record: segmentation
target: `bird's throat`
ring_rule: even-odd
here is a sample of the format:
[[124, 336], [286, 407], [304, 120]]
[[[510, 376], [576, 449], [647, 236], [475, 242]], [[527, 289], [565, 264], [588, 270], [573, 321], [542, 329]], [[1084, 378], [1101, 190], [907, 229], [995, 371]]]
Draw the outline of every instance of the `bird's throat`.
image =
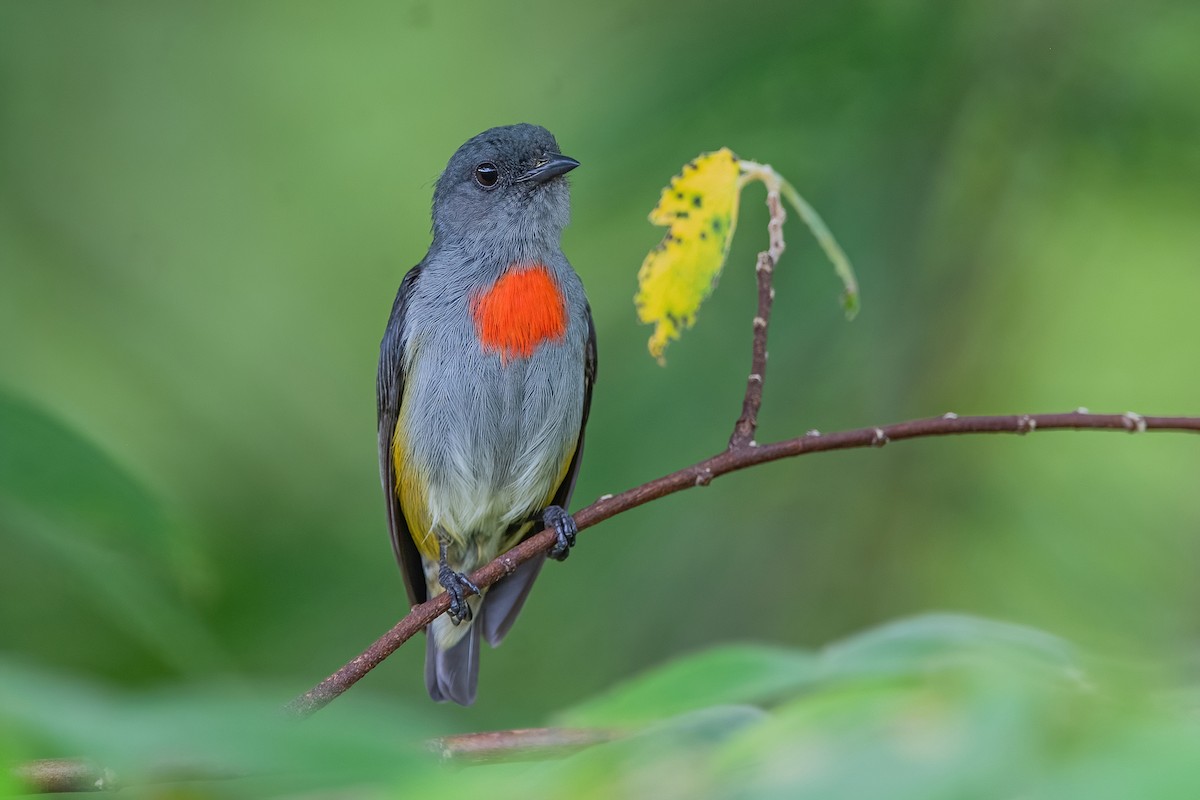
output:
[[503, 361], [530, 357], [543, 342], [562, 339], [568, 322], [564, 299], [555, 279], [543, 264], [516, 264], [506, 272], [488, 289], [474, 296], [471, 302], [471, 310], [480, 342], [485, 350], [498, 352]]

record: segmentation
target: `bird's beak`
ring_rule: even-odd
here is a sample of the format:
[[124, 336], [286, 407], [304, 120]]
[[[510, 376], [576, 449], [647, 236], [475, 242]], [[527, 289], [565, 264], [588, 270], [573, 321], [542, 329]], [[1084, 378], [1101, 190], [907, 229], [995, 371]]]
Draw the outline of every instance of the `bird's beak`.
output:
[[533, 182], [537, 184], [543, 183], [553, 178], [564, 174], [579, 166], [579, 162], [572, 158], [556, 153], [550, 153], [538, 160], [534, 167], [516, 179], [516, 182]]

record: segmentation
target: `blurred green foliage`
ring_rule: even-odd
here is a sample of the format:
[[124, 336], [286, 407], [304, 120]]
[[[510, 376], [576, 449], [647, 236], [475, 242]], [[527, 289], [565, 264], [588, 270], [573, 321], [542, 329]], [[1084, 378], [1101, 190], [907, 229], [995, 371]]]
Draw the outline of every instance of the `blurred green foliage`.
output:
[[[0, 750], [26, 758], [97, 750], [111, 719], [114, 760], [176, 714], [209, 713], [208, 726], [249, 694], [274, 708], [354, 655], [405, 612], [405, 596], [386, 536], [376, 467], [373, 383], [377, 346], [399, 278], [426, 250], [431, 185], [457, 144], [488, 126], [526, 120], [546, 125], [584, 166], [572, 174], [574, 218], [563, 245], [588, 287], [599, 331], [601, 364], [577, 506], [669, 471], [722, 448], [740, 404], [754, 303], [753, 258], [765, 242], [765, 209], [751, 190], [721, 286], [664, 371], [648, 357], [631, 301], [640, 259], [660, 234], [645, 221], [662, 185], [693, 154], [722, 146], [775, 167], [818, 207], [859, 270], [865, 312], [846, 326], [824, 258], [795, 218], [780, 268], [761, 440], [935, 414], [1069, 410], [1197, 413], [1200, 274], [1199, 5], [1185, 2], [814, 2], [557, 4], [70, 2], [0, 4], [0, 652], [36, 704], [25, 716], [6, 703]], [[755, 751], [799, 782], [802, 757], [757, 746], [759, 736], [809, 744], [864, 782], [898, 773], [886, 732], [915, 726], [931, 738], [926, 774], [950, 782], [950, 763], [975, 770], [958, 784], [882, 783], [912, 796], [966, 796], [998, 775], [1046, 776], [1044, 796], [1102, 796], [1137, 761], [1171, 779], [1195, 732], [1137, 698], [1191, 681], [1200, 622], [1195, 575], [1200, 553], [1199, 453], [1193, 436], [1036, 433], [1028, 437], [920, 441], [765, 466], [638, 509], [583, 535], [575, 559], [546, 570], [507, 647], [484, 654], [479, 703], [470, 710], [429, 705], [422, 694], [420, 645], [403, 648], [351, 693], [377, 700], [361, 730], [400, 741], [447, 731], [540, 725], [655, 664], [699, 650], [695, 697], [709, 698], [680, 723], [711, 743], [659, 760], [683, 770], [703, 751], [717, 785], [745, 785]], [[967, 612], [1044, 629], [1147, 671], [1121, 709], [1070, 720], [1063, 740], [1041, 684], [980, 667], [964, 680], [856, 681], [834, 706], [787, 701], [788, 682], [822, 643], [929, 609]], [[594, 776], [647, 774], [607, 768], [620, 743], [564, 763], [457, 775], [484, 785], [506, 770]], [[311, 737], [359, 724], [348, 696]], [[756, 690], [701, 691], [741, 671]], [[298, 742], [263, 762], [284, 767], [309, 751]], [[869, 791], [870, 783], [815, 783], [831, 792]], [[687, 709], [688, 691], [662, 698], [673, 714]], [[414, 766], [409, 787], [446, 777]], [[989, 774], [974, 753], [1004, 751]], [[772, 715], [734, 705], [770, 701]]]
[[1149, 701], [1109, 669], [1086, 673], [1070, 645], [1033, 629], [945, 615], [899, 621], [814, 654], [780, 648], [716, 648], [632, 680], [595, 701], [561, 715], [565, 722], [628, 732], [614, 740], [557, 760], [495, 764], [457, 771], [422, 753], [419, 732], [432, 730], [428, 719], [391, 701], [369, 705], [353, 695], [302, 725], [283, 717], [258, 694], [209, 688], [142, 696], [114, 695], [39, 671], [0, 665], [0, 714], [48, 740], [87, 753], [132, 797], [175, 796], [190, 784], [204, 796], [289, 795], [316, 790], [354, 790], [353, 796], [403, 796], [436, 791], [457, 796], [610, 798], [894, 797], [901, 798], [1021, 797], [1089, 800], [1146, 796], [1162, 800], [1194, 798], [1200, 786], [1195, 754], [1200, 744], [1200, 725], [1191, 706]]

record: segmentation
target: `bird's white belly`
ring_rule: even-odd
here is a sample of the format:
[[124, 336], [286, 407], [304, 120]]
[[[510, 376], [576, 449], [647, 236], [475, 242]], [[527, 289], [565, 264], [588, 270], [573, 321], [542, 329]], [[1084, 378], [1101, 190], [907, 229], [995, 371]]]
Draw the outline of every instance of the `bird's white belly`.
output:
[[448, 381], [446, 364], [416, 364], [404, 397], [412, 422], [409, 439], [410, 456], [423, 474], [431, 530], [446, 540], [457, 569], [472, 569], [494, 558], [507, 544], [505, 535], [511, 525], [531, 519], [543, 510], [561, 479], [576, 444], [582, 410], [582, 376], [579, 387], [562, 386], [556, 365], [535, 357], [518, 363], [501, 364], [494, 358], [475, 358], [451, 371], [453, 379]]

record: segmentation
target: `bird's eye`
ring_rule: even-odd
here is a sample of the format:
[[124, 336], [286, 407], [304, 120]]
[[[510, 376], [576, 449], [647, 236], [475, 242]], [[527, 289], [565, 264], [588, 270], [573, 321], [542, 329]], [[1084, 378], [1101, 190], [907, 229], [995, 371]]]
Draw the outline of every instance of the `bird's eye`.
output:
[[474, 176], [477, 183], [484, 188], [493, 188], [497, 183], [499, 174], [498, 169], [494, 163], [490, 162], [483, 162], [475, 168]]

